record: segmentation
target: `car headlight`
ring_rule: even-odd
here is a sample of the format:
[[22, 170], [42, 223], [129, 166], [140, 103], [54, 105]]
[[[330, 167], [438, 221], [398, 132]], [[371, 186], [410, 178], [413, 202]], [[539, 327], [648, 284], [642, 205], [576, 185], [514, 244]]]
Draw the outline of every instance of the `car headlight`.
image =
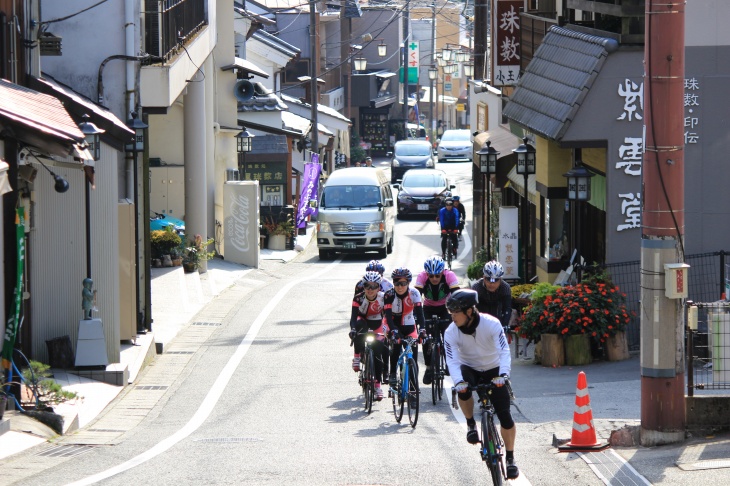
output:
[[409, 202], [413, 202], [412, 198], [409, 196], [405, 194], [398, 194], [398, 200], [401, 201]]
[[397, 159], [393, 159], [391, 163], [392, 167], [399, 167], [400, 164], [399, 163]]
[[320, 232], [331, 232], [330, 224], [327, 222], [318, 222], [317, 225], [317, 231]]
[[374, 222], [370, 223], [367, 229], [367, 232], [371, 232], [384, 231], [384, 223], [380, 222]]

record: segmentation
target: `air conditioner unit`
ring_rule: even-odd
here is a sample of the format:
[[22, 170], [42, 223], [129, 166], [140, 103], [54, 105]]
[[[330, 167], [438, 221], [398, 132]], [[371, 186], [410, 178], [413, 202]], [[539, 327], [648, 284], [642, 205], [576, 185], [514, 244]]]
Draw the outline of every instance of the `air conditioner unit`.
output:
[[235, 169], [226, 169], [226, 182], [229, 181], [240, 181], [240, 175], [239, 170]]

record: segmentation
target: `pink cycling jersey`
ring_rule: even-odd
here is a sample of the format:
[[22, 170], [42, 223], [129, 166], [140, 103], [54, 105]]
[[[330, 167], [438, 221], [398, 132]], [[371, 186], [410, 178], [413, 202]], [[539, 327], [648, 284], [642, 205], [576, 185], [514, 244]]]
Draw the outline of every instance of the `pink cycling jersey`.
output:
[[455, 273], [450, 270], [446, 269], [443, 273], [441, 280], [438, 285], [433, 285], [429, 280], [427, 271], [420, 272], [416, 279], [415, 287], [423, 294], [423, 303], [424, 307], [433, 307], [445, 305], [448, 297], [454, 289], [459, 287], [459, 281]]

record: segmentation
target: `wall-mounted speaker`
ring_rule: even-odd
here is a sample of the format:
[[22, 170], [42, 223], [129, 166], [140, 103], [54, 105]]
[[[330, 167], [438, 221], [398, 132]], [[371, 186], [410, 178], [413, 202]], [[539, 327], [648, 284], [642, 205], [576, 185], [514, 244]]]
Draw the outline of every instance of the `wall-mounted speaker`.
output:
[[249, 80], [241, 79], [243, 80], [238, 80], [234, 86], [234, 96], [240, 101], [247, 101], [253, 97], [255, 93], [255, 89], [253, 84]]

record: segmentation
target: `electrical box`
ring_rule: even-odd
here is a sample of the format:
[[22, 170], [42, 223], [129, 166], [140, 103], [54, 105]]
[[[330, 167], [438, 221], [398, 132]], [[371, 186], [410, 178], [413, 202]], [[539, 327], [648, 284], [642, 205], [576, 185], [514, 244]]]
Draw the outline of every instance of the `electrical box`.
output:
[[683, 263], [673, 263], [671, 264], [664, 264], [665, 276], [665, 296], [670, 299], [683, 299], [688, 297], [688, 271], [690, 265]]

